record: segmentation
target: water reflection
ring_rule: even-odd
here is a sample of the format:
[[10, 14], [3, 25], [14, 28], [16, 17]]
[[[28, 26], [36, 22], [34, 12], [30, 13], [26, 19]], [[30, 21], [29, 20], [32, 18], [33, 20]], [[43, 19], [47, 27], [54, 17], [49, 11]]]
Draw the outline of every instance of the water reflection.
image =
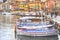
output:
[[20, 40], [18, 39], [25, 40], [58, 40], [58, 35], [52, 36], [41, 37], [35, 36], [37, 37], [33, 36], [26, 36], [18, 35], [18, 38], [16, 39]]

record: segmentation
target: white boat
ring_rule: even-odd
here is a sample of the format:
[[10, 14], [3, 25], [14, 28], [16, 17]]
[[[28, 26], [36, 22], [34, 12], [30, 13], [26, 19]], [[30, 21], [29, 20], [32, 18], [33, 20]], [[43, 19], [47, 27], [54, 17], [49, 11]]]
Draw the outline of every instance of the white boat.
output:
[[41, 17], [36, 17], [38, 18], [32, 17], [24, 17], [20, 18], [20, 21], [15, 22], [17, 23], [16, 30], [17, 28], [16, 32], [17, 30], [17, 35], [21, 35], [32, 36], [45, 36], [58, 35], [58, 30], [54, 28], [54, 25], [56, 24], [49, 24], [49, 22], [47, 23], [48, 22], [43, 22], [41, 19]]

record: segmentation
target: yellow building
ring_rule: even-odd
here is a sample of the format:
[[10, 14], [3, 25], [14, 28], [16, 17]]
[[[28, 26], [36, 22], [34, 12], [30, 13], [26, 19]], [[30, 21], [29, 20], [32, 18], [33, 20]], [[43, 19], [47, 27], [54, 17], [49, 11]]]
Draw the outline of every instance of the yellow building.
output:
[[[31, 9], [32, 7], [33, 10], [38, 9], [36, 10], [41, 10], [43, 6], [42, 5], [40, 0], [34, 1], [35, 0], [31, 1], [25, 0], [26, 1], [20, 0], [15, 0], [20, 2], [18, 6], [15, 8], [18, 8], [25, 9], [21, 11], [27, 11]], [[24, 4], [24, 2], [25, 2], [27, 1], [29, 2]]]

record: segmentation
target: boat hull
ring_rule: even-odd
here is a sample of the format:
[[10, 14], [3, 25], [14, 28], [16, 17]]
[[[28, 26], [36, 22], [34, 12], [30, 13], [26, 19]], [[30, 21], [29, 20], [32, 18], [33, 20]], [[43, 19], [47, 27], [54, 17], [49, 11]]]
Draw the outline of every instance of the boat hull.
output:
[[58, 33], [58, 30], [54, 30], [53, 32], [53, 30], [49, 32], [47, 31], [23, 31], [19, 30], [18, 32], [17, 30], [17, 35], [21, 35], [32, 36], [49, 36], [54, 35], [58, 35], [59, 31]]

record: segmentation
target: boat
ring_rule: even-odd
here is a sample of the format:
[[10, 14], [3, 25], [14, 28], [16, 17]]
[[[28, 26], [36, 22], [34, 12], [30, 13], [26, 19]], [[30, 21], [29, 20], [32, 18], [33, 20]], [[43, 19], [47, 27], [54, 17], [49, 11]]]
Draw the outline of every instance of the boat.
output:
[[58, 35], [58, 33], [59, 33], [57, 29], [55, 29], [54, 25], [56, 24], [52, 23], [51, 25], [50, 21], [49, 21], [44, 20], [43, 22], [43, 17], [36, 17], [29, 16], [25, 17], [22, 17], [18, 20], [16, 22], [16, 29], [17, 35], [21, 35], [30, 36], [45, 36]]

